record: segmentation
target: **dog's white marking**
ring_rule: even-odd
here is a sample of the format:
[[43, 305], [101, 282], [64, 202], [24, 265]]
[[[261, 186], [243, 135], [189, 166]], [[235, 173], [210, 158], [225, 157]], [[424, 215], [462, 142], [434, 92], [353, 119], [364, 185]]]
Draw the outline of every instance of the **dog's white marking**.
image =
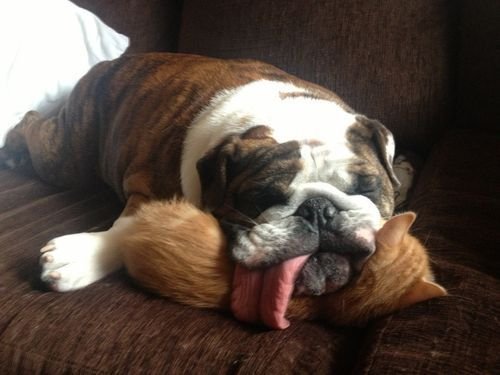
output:
[[301, 148], [301, 158], [303, 162], [303, 169], [297, 175], [292, 182], [290, 188], [292, 190], [299, 188], [303, 183], [318, 182], [324, 182], [332, 185], [343, 191], [347, 191], [352, 183], [352, 175], [348, 172], [347, 168], [355, 156], [346, 143], [345, 137], [342, 136], [337, 142], [332, 141], [328, 143], [313, 146], [303, 145]]
[[41, 279], [45, 282], [55, 291], [64, 292], [82, 288], [98, 280], [119, 269], [122, 265], [120, 250], [117, 245], [117, 239], [129, 226], [132, 218], [119, 218], [108, 231], [89, 233], [81, 233], [62, 236], [51, 240], [41, 250], [42, 254], [40, 260], [42, 267]]
[[[325, 178], [324, 182], [338, 183], [337, 179], [346, 179], [345, 167], [353, 155], [346, 143], [346, 132], [349, 126], [356, 122], [355, 114], [347, 112], [335, 102], [307, 97], [294, 96], [283, 99], [283, 94], [300, 92], [309, 93], [306, 89], [298, 87], [290, 83], [265, 80], [258, 80], [231, 90], [225, 90], [216, 95], [209, 104], [195, 119], [188, 130], [184, 144], [181, 168], [181, 181], [184, 196], [192, 203], [201, 206], [201, 188], [196, 166], [197, 161], [208, 151], [213, 148], [230, 134], [240, 134], [254, 126], [263, 125], [270, 127], [273, 132], [272, 136], [280, 143], [295, 140], [304, 144], [303, 156], [309, 159], [308, 168], [299, 179], [319, 181]], [[339, 154], [330, 153], [327, 158], [319, 155], [333, 149]], [[322, 147], [308, 146], [320, 142]], [[323, 159], [320, 165], [314, 163], [313, 158], [317, 161]]]

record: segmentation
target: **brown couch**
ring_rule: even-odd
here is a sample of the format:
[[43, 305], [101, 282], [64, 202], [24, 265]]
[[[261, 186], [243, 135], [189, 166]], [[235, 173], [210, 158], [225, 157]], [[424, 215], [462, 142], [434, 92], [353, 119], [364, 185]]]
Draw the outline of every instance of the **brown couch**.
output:
[[394, 132], [399, 148], [417, 153], [425, 162], [410, 201], [410, 208], [420, 214], [414, 231], [429, 247], [439, 281], [449, 290], [451, 296], [421, 304], [374, 321], [363, 328], [330, 327], [314, 322], [295, 322], [285, 331], [272, 331], [239, 323], [228, 314], [189, 308], [146, 293], [134, 287], [123, 271], [83, 290], [66, 294], [47, 292], [38, 280], [38, 249], [48, 239], [66, 233], [97, 230], [109, 226], [122, 206], [108, 189], [89, 192], [63, 191], [40, 182], [36, 177], [16, 171], [0, 170], [0, 374], [114, 373], [119, 374], [211, 373], [218, 374], [353, 373], [390, 374], [500, 374], [500, 285], [499, 281], [500, 187], [499, 2], [495, 0], [330, 0], [178, 0], [79, 0], [75, 3], [92, 10], [111, 26], [131, 37], [130, 51], [178, 51], [222, 57], [247, 57], [265, 60], [299, 76], [332, 88], [357, 110], [382, 121]]

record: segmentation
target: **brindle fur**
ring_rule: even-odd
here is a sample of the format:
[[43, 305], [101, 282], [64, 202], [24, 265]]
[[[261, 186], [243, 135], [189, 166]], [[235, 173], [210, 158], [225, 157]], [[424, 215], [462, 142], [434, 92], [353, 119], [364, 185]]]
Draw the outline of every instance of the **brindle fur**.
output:
[[[99, 63], [77, 84], [66, 104], [57, 116], [44, 120], [37, 112], [29, 112], [7, 138], [6, 147], [2, 152], [4, 158], [15, 156], [17, 160], [31, 160], [36, 171], [42, 178], [52, 184], [67, 187], [84, 187], [101, 180], [109, 184], [124, 201], [134, 194], [150, 199], [168, 198], [182, 194], [180, 183], [180, 170], [183, 142], [189, 124], [217, 92], [239, 86], [258, 79], [290, 81], [299, 86], [314, 90], [315, 96], [342, 103], [336, 95], [325, 89], [298, 79], [270, 65], [261, 62], [245, 60], [221, 60], [198, 56], [160, 53], [152, 53], [140, 55], [128, 55], [113, 61]], [[199, 82], [210, 82], [201, 89]]]
[[[247, 60], [222, 60], [183, 54], [152, 53], [125, 56], [113, 61], [98, 64], [77, 84], [65, 105], [56, 116], [45, 119], [35, 112], [29, 112], [9, 134], [4, 148], [0, 150], [0, 162], [7, 160], [20, 164], [30, 161], [38, 175], [50, 183], [65, 187], [84, 187], [102, 182], [111, 186], [121, 199], [128, 203], [122, 216], [133, 214], [144, 201], [170, 198], [183, 195], [181, 185], [181, 163], [187, 131], [195, 119], [217, 94], [259, 80], [264, 80], [294, 83], [298, 90], [280, 95], [283, 101], [301, 97], [335, 102], [347, 112], [354, 113], [334, 93], [317, 85], [301, 80], [265, 63]], [[293, 140], [278, 144], [268, 133], [265, 126], [274, 124], [261, 124], [242, 134], [231, 134], [197, 163], [202, 187], [202, 202], [205, 208], [228, 221], [254, 223], [253, 219], [269, 206], [285, 203], [290, 193], [288, 188], [299, 171], [303, 168], [299, 142]], [[364, 174], [376, 178], [375, 185], [388, 202], [381, 202], [378, 196], [372, 199], [385, 217], [392, 213], [392, 186], [388, 176], [392, 170], [381, 147], [384, 142], [372, 121], [363, 117], [347, 134], [354, 152], [362, 159], [363, 167], [353, 162], [349, 171], [357, 175]], [[366, 182], [361, 177], [351, 193], [370, 195], [368, 191], [361, 191]], [[301, 87], [308, 92], [300, 93]]]

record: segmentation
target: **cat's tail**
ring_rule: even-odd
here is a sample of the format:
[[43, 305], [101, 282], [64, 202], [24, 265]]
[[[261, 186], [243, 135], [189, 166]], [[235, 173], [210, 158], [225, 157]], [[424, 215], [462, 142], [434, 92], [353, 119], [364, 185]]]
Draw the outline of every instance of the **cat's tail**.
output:
[[133, 228], [118, 239], [126, 270], [138, 284], [156, 293], [187, 305], [205, 308], [229, 309], [229, 303], [233, 266], [226, 251], [226, 243], [224, 235], [217, 221], [212, 215], [203, 212], [185, 201], [180, 200], [171, 202], [155, 201], [144, 205], [132, 216]]

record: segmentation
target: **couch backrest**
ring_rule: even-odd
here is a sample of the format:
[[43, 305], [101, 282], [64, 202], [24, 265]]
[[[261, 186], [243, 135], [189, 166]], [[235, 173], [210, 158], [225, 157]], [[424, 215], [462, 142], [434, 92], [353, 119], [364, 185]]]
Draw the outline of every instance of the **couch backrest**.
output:
[[456, 123], [462, 127], [493, 130], [500, 135], [500, 0], [461, 0], [459, 33], [460, 39], [458, 61]]
[[402, 1], [398, 0], [236, 0], [185, 0], [179, 42], [179, 51], [229, 58], [239, 57], [262, 59], [291, 73], [333, 89], [356, 110], [381, 121], [393, 131], [400, 146], [420, 149], [428, 147], [448, 124], [452, 114], [454, 100], [453, 93], [454, 58], [456, 54], [455, 29], [455, 1], [429, 0]]
[[130, 38], [130, 46], [126, 53], [134, 53], [156, 51], [174, 51], [177, 47], [178, 34], [181, 15], [182, 0], [70, 0], [75, 4], [88, 10], [99, 16], [104, 22], [114, 29]]
[[99, 15], [110, 26], [132, 38], [129, 52], [156, 51], [179, 51], [221, 57], [262, 59], [303, 78], [323, 85], [335, 91], [358, 111], [379, 119], [393, 131], [400, 147], [426, 151], [446, 128], [458, 125], [477, 128], [498, 130], [500, 124], [500, 1], [494, 0], [252, 0], [72, 0]]

